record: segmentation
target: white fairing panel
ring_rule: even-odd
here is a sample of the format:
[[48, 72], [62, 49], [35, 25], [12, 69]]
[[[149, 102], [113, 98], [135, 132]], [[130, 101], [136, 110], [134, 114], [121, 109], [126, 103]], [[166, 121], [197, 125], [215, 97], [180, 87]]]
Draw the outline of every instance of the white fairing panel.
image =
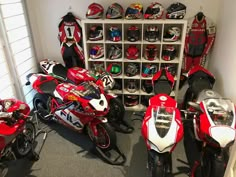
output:
[[[176, 141], [177, 132], [179, 127], [177, 123], [176, 123], [174, 119], [172, 119], [171, 125], [169, 130], [165, 137], [163, 137], [163, 138], [159, 136], [155, 126], [154, 118], [150, 118], [148, 122], [147, 121], [148, 133], [148, 139], [151, 143], [155, 145], [156, 147], [153, 147], [151, 144], [151, 149], [153, 149], [157, 151], [158, 152], [164, 153], [165, 152], [169, 152], [175, 143]], [[157, 146], [158, 149], [156, 149]]]
[[98, 111], [105, 111], [103, 110], [107, 109], [108, 105], [107, 100], [103, 94], [99, 95], [101, 96], [100, 99], [92, 99], [89, 103]]
[[232, 142], [235, 138], [235, 129], [225, 126], [214, 126], [216, 127], [211, 127], [210, 130], [210, 134], [212, 137], [213, 138], [219, 143], [221, 147], [225, 147], [228, 143]]

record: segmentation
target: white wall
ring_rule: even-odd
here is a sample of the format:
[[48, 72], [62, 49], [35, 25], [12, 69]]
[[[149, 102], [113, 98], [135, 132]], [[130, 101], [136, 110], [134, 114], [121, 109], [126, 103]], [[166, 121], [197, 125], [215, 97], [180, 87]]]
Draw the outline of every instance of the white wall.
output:
[[215, 75], [216, 79], [215, 89], [224, 96], [231, 98], [234, 103], [236, 103], [236, 92], [235, 88], [236, 84], [236, 42], [235, 38], [236, 30], [236, 13], [235, 9], [236, 5], [236, 0], [225, 0], [220, 3], [221, 10], [220, 8], [220, 14], [219, 18], [217, 22], [217, 34], [216, 39], [209, 64], [209, 70]]
[[[83, 0], [26, 0], [27, 8], [29, 12], [29, 16], [35, 42], [36, 49], [38, 60], [40, 60], [43, 58], [50, 58], [55, 60], [62, 61], [60, 50], [59, 42], [57, 38], [58, 30], [58, 25], [60, 18], [66, 14], [71, 7], [71, 11], [75, 15], [84, 20], [87, 8], [92, 2], [96, 2], [102, 4], [106, 12], [107, 7], [112, 3], [116, 2], [121, 4], [125, 10], [130, 4], [134, 2], [138, 2], [133, 0], [118, 0], [114, 1], [106, 0], [96, 0], [98, 1], [90, 0], [85, 1]], [[218, 17], [218, 12], [219, 0], [207, 0], [209, 1], [201, 0], [179, 0], [187, 6], [187, 13], [185, 18], [191, 17], [195, 15], [201, 8], [204, 14], [216, 22]], [[166, 8], [172, 3], [177, 1], [169, 0], [159, 0], [158, 2], [162, 4]], [[145, 11], [147, 7], [154, 0], [144, 0], [139, 2], [142, 2]]]

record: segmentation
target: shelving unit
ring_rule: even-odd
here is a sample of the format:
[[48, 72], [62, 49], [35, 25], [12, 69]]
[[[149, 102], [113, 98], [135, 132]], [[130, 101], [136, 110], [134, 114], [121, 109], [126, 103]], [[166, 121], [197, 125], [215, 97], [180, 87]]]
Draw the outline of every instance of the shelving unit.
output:
[[[154, 95], [153, 91], [150, 95], [142, 90], [142, 84], [144, 80], [151, 80], [153, 76], [149, 77], [142, 77], [141, 73], [142, 69], [145, 64], [151, 64], [155, 65], [159, 69], [166, 64], [173, 64], [177, 66], [177, 71], [175, 77], [175, 87], [171, 94], [176, 100], [178, 95], [179, 81], [181, 69], [183, 55], [185, 34], [186, 34], [187, 20], [174, 20], [170, 19], [154, 20], [149, 20], [141, 19], [135, 20], [117, 19], [113, 20], [109, 19], [86, 19], [82, 20], [84, 49], [85, 55], [85, 63], [86, 69], [92, 69], [94, 62], [99, 62], [103, 63], [105, 68], [111, 63], [115, 62], [120, 64], [122, 67], [122, 74], [118, 76], [114, 77], [117, 82], [119, 79], [122, 84], [122, 90], [112, 90], [112, 92], [120, 96], [124, 103], [125, 95], [137, 95], [138, 97], [139, 104], [135, 106], [130, 107], [126, 107], [126, 110], [138, 111], [145, 110], [145, 106], [141, 104], [144, 97]], [[167, 42], [163, 41], [163, 37], [167, 29], [172, 26], [176, 26], [181, 29], [181, 33], [180, 40], [175, 42]], [[155, 42], [149, 42], [145, 40], [145, 31], [149, 25], [153, 25], [158, 27], [159, 31], [159, 40]], [[176, 59], [170, 61], [166, 61], [162, 59], [162, 49], [167, 45], [174, 45], [177, 51]], [[98, 41], [89, 41], [89, 32], [90, 28], [95, 25], [101, 25], [103, 29], [103, 39]], [[122, 49], [122, 58], [112, 60], [107, 58], [107, 52], [112, 44], [119, 45]], [[140, 35], [139, 40], [135, 42], [131, 42], [127, 40], [127, 30], [132, 24], [138, 27], [140, 31]], [[144, 52], [147, 45], [154, 44], [156, 47], [158, 52], [157, 57], [154, 61], [149, 61], [144, 58]], [[89, 54], [91, 47], [98, 44], [104, 46], [104, 57], [97, 59], [91, 59]], [[122, 39], [117, 42], [110, 41], [108, 38], [108, 29], [112, 26], [117, 26], [121, 32]], [[138, 64], [140, 69], [138, 70], [140, 71], [138, 75], [132, 77], [128, 77], [125, 73], [126, 66], [131, 62]], [[139, 50], [139, 57], [135, 60], [131, 60], [126, 58], [126, 50], [131, 44], [136, 46]], [[134, 79], [136, 82], [139, 89], [135, 92], [131, 93], [126, 90], [126, 84], [130, 79]]]

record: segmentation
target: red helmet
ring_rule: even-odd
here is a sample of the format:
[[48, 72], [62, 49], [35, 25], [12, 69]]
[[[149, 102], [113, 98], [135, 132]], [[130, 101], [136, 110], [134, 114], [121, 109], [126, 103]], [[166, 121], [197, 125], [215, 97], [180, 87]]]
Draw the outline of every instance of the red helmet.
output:
[[99, 4], [97, 3], [93, 3], [89, 5], [88, 8], [86, 15], [87, 18], [91, 19], [95, 19], [102, 18], [104, 12], [104, 8]]
[[161, 19], [163, 15], [164, 11], [164, 7], [159, 3], [157, 2], [152, 3], [150, 6], [148, 6], [145, 12], [144, 17], [146, 19]]
[[126, 53], [127, 60], [128, 59], [137, 59], [139, 56], [139, 50], [135, 45], [131, 45], [127, 48]]
[[151, 44], [147, 45], [145, 49], [144, 58], [148, 60], [155, 60], [157, 56], [157, 49], [155, 45]]
[[93, 46], [90, 50], [90, 58], [94, 59], [98, 59], [103, 57], [104, 55], [104, 49], [102, 45], [97, 45]]

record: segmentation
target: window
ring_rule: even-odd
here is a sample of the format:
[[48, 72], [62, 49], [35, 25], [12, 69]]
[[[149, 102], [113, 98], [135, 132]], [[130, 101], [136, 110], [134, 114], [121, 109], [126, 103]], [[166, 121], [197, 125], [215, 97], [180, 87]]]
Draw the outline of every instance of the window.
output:
[[13, 97], [25, 101], [32, 107], [32, 100], [34, 92], [30, 86], [25, 86], [26, 80], [26, 75], [32, 72], [37, 72], [37, 66], [32, 43], [28, 22], [25, 10], [24, 1], [20, 0], [0, 0], [0, 20], [1, 22], [0, 29], [0, 83], [5, 83], [0, 85], [0, 98], [9, 98]]

